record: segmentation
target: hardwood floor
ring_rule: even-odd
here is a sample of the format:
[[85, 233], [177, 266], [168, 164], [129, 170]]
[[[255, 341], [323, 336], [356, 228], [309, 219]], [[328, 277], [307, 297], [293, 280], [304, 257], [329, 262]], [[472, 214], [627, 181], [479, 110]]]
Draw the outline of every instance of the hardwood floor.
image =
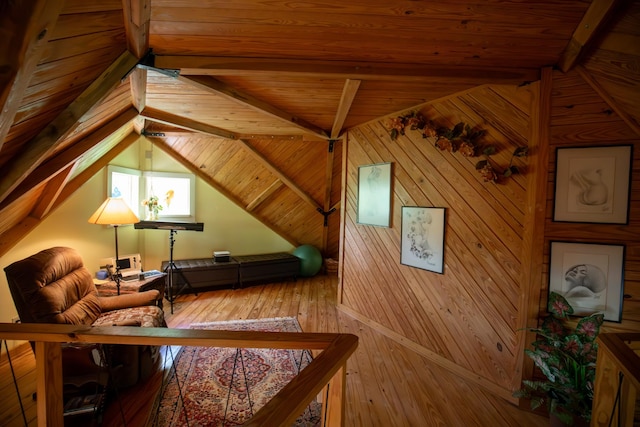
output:
[[[535, 427], [548, 424], [548, 419], [525, 411], [442, 369], [337, 309], [336, 304], [337, 279], [333, 276], [319, 276], [309, 279], [258, 286], [236, 290], [225, 290], [180, 296], [174, 305], [174, 315], [169, 314], [169, 304], [165, 304], [167, 323], [171, 328], [188, 328], [191, 323], [235, 319], [295, 316], [305, 332], [346, 332], [358, 335], [360, 339], [358, 349], [348, 362], [346, 394], [346, 426], [510, 426]], [[128, 426], [143, 426], [148, 416], [154, 390], [160, 382], [160, 374], [140, 387], [121, 392], [122, 407], [113, 402], [108, 406], [103, 426], [122, 426], [124, 417]], [[12, 352], [12, 360], [19, 382], [20, 392], [30, 426], [36, 426], [36, 409], [31, 397], [35, 389], [35, 363], [29, 345], [24, 345]], [[3, 347], [0, 365], [0, 426], [23, 426], [23, 422]]]

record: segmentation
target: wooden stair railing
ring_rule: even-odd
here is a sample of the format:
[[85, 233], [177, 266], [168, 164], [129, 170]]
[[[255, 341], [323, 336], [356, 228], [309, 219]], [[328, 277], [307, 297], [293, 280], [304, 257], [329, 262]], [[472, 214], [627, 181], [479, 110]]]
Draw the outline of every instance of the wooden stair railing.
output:
[[602, 333], [597, 338], [598, 350], [594, 396], [592, 414], [591, 427], [609, 426], [624, 427], [630, 427], [634, 426], [634, 420], [640, 388], [640, 333]]
[[291, 426], [309, 403], [322, 391], [328, 387], [325, 394], [327, 400], [323, 404], [323, 426], [342, 426], [344, 422], [344, 398], [346, 374], [346, 361], [357, 348], [358, 337], [351, 334], [317, 333], [295, 333], [203, 330], [123, 327], [90, 327], [70, 325], [0, 323], [0, 339], [35, 341], [35, 352], [37, 383], [37, 408], [38, 426], [63, 427], [61, 342], [110, 344], [173, 345], [211, 347], [295, 349], [323, 350], [318, 356], [249, 420], [244, 426]]

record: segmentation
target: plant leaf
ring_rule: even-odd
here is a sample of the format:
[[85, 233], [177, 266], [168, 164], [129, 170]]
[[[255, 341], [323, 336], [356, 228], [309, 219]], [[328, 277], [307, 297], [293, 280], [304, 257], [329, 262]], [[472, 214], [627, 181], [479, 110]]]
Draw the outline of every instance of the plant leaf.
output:
[[482, 169], [488, 162], [487, 160], [482, 160], [478, 162], [477, 162], [475, 166], [476, 170]]
[[526, 146], [520, 146], [522, 147], [518, 147], [514, 150], [513, 155], [515, 157], [525, 157], [529, 154], [528, 153], [529, 148]]
[[496, 150], [494, 146], [488, 146], [483, 149], [483, 154], [488, 156], [491, 155], [495, 154]]

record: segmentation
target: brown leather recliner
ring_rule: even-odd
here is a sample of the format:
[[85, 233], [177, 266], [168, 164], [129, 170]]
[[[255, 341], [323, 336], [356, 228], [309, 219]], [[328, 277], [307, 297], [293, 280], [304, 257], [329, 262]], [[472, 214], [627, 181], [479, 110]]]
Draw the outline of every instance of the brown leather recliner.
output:
[[[166, 327], [163, 311], [156, 304], [160, 293], [156, 290], [116, 296], [103, 297], [99, 296], [91, 275], [78, 252], [71, 248], [63, 247], [53, 247], [16, 262], [4, 268], [12, 297], [22, 323], [50, 323], [99, 326], [118, 325], [132, 325], [146, 327]], [[137, 345], [114, 345], [105, 347], [106, 358], [109, 362], [112, 384], [118, 387], [125, 387], [133, 385], [149, 376], [158, 365], [159, 352], [157, 347]], [[78, 349], [73, 346], [63, 349], [63, 380], [87, 375], [87, 367], [78, 362]], [[81, 357], [101, 360], [95, 350], [90, 354]]]

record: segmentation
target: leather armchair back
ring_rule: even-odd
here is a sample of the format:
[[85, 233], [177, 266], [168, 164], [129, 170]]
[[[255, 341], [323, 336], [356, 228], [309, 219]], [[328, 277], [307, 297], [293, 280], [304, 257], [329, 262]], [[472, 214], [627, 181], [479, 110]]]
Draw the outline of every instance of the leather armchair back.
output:
[[5, 267], [5, 271], [11, 293], [22, 323], [57, 323], [83, 325], [90, 325], [101, 315], [101, 310], [97, 292], [91, 274], [83, 264], [82, 258], [76, 250], [66, 247], [54, 247], [40, 251], [36, 254]]

